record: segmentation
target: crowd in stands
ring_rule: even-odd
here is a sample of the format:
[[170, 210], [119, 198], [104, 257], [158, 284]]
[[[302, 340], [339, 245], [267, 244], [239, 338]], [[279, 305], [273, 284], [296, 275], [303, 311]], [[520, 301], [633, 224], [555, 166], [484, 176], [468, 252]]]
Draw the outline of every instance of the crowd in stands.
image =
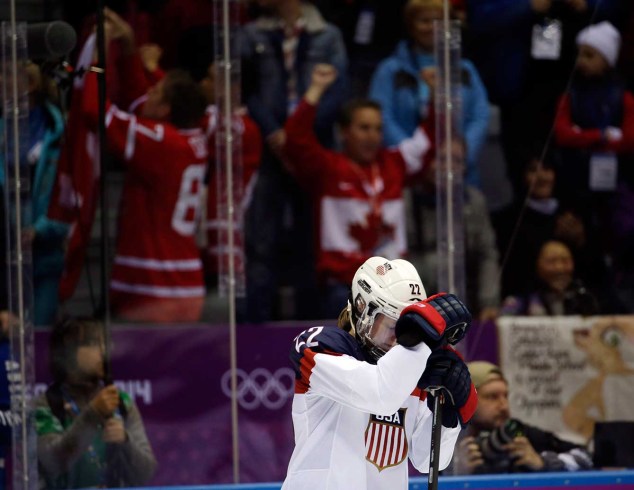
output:
[[[406, 257], [414, 262], [431, 291], [437, 283], [436, 168], [446, 152], [435, 147], [435, 101], [434, 22], [444, 17], [442, 0], [412, 0], [389, 3], [366, 0], [348, 1], [259, 0], [243, 3], [232, 18], [237, 25], [242, 84], [231, 89], [239, 94], [233, 126], [241, 148], [236, 169], [235, 243], [241, 250], [247, 293], [238, 310], [239, 320], [252, 322], [330, 317], [347, 294], [352, 272], [369, 256]], [[456, 170], [464, 176], [465, 266], [468, 305], [482, 320], [502, 314], [590, 314], [631, 312], [634, 304], [634, 166], [634, 104], [626, 29], [633, 12], [628, 2], [615, 0], [451, 1], [451, 16], [461, 22], [463, 54], [461, 68], [462, 122], [451, 145]], [[145, 2], [111, 1], [107, 16], [107, 133], [110, 171], [124, 175], [110, 285], [112, 313], [119, 320], [157, 322], [214, 321], [202, 315], [204, 298], [212, 294], [227, 263], [226, 210], [216, 202], [226, 187], [217, 168], [223, 157], [216, 140], [221, 127], [215, 94], [218, 50], [214, 48], [218, 12], [210, 0]], [[74, 80], [69, 113], [61, 116], [46, 87], [46, 78], [34, 63], [28, 72], [31, 87], [29, 148], [34, 194], [32, 219], [22, 241], [33, 246], [36, 324], [52, 324], [76, 288], [95, 213], [99, 174], [86, 168], [96, 168], [97, 75], [89, 72]], [[483, 184], [490, 178], [481, 157], [495, 105], [499, 108], [504, 170], [513, 190], [513, 200], [501, 209], [491, 209]], [[67, 17], [87, 44], [95, 21], [90, 10], [67, 7]], [[81, 56], [73, 54], [75, 66], [90, 66], [93, 52]]]
[[[466, 303], [477, 319], [484, 322], [501, 316], [634, 314], [634, 26], [634, 5], [628, 0], [451, 0], [451, 16], [461, 24], [463, 58], [460, 65], [461, 123], [449, 145], [437, 147], [434, 21], [442, 20], [444, 0], [253, 0], [234, 3], [240, 80], [219, 93], [218, 3], [211, 0], [112, 0], [105, 11], [107, 92], [105, 123], [108, 173], [122, 175], [114, 252], [108, 260], [111, 313], [116, 321], [158, 323], [216, 322], [204, 309], [231, 261], [246, 280], [246, 300], [237, 302], [239, 322], [335, 318], [349, 297], [353, 274], [369, 257], [406, 258], [417, 268], [429, 295], [438, 291], [438, 169], [450, 156], [454, 173], [463, 179]], [[51, 84], [58, 72], [32, 61], [27, 64], [29, 123], [23, 158], [32, 190], [31, 213], [26, 216], [20, 242], [33, 250], [34, 324], [55, 325], [51, 347], [55, 381], [38, 401], [36, 416], [42, 477], [50, 489], [68, 486], [139, 485], [149, 481], [157, 466], [137, 408], [128, 396], [105, 384], [100, 369], [104, 339], [91, 322], [59, 322], [80, 283], [97, 211], [100, 179], [98, 142], [99, 98], [96, 42], [91, 2], [65, 1], [66, 20], [76, 28], [81, 42], [70, 61], [79, 76]], [[584, 469], [591, 465], [585, 450], [527, 425], [501, 469], [483, 453], [483, 435], [512, 421], [508, 406], [508, 383], [498, 366], [479, 362], [469, 366], [480, 395], [479, 411], [459, 442], [454, 464], [458, 473], [517, 471]], [[501, 169], [512, 190], [512, 199], [501, 207], [491, 207], [485, 183], [494, 177], [482, 156], [494, 115], [499, 113]], [[225, 96], [236, 102], [231, 121], [234, 143], [233, 206], [219, 202], [227, 193], [224, 164], [227, 129], [219, 102]], [[0, 323], [7, 324], [6, 284], [0, 280]], [[0, 165], [0, 184], [6, 196], [11, 166]], [[73, 365], [54, 364], [65, 343]], [[234, 219], [233, 250], [228, 246], [228, 220]], [[111, 459], [118, 461], [116, 475], [104, 470]], [[3, 356], [9, 348], [5, 333], [0, 338]], [[140, 476], [128, 471], [132, 465], [143, 470]]]

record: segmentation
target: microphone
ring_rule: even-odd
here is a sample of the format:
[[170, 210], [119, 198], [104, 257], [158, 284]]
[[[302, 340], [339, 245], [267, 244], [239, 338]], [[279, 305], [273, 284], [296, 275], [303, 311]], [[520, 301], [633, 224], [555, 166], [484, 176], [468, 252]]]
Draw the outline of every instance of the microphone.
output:
[[70, 24], [62, 21], [54, 21], [52, 22], [29, 24], [26, 29], [27, 33], [27, 47], [28, 57], [33, 60], [41, 61], [60, 58], [70, 53], [75, 47], [77, 40], [77, 36], [75, 31]]

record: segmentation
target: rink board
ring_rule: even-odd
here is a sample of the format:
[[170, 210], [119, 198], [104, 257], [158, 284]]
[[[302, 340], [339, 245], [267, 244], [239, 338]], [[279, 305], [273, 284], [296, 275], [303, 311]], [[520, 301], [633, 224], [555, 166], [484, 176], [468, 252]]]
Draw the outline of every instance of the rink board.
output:
[[[487, 490], [508, 490], [520, 488], [529, 488], [533, 490], [545, 490], [564, 489], [585, 490], [634, 489], [634, 469], [625, 471], [600, 471], [569, 473], [553, 473], [510, 475], [495, 475], [460, 477], [440, 477], [439, 488], [443, 490], [463, 490], [470, 489]], [[174, 490], [281, 490], [281, 483], [263, 483], [258, 484], [221, 485], [176, 487], [153, 487], [149, 490], [169, 489]], [[410, 478], [409, 490], [427, 490], [427, 478]]]
[[[209, 488], [195, 485], [226, 484], [233, 481], [229, 339], [229, 328], [223, 325], [205, 326], [197, 325], [141, 326], [117, 325], [113, 328], [112, 369], [115, 383], [131, 395], [140, 409], [148, 436], [159, 464], [157, 472], [147, 487], [166, 488]], [[313, 323], [293, 323], [288, 324], [242, 325], [237, 329], [240, 468], [240, 482], [252, 485], [241, 487], [257, 489], [279, 488], [279, 484], [271, 486], [253, 486], [260, 482], [278, 482], [284, 479], [294, 440], [291, 413], [294, 378], [289, 359], [289, 353], [295, 336]], [[535, 483], [529, 480], [498, 482], [488, 478], [481, 487], [477, 477], [465, 481], [446, 479], [440, 488], [516, 488], [521, 487], [544, 488], [573, 487], [564, 480], [546, 480]], [[48, 331], [37, 330], [35, 336], [37, 393], [42, 393], [50, 379], [48, 372]], [[617, 480], [605, 481], [594, 480], [575, 481], [574, 488], [613, 484]], [[412, 479], [413, 488], [425, 488], [423, 479]], [[578, 474], [590, 478], [590, 473]]]

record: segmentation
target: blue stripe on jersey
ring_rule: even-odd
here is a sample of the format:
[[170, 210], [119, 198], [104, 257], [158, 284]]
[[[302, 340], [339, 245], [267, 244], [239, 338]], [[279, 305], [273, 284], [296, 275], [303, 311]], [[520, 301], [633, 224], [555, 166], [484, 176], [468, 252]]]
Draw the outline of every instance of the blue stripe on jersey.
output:
[[337, 327], [311, 327], [298, 335], [294, 340], [294, 345], [290, 352], [290, 359], [296, 374], [297, 379], [301, 378], [300, 368], [300, 364], [306, 348], [310, 348], [313, 352], [322, 353], [328, 353], [345, 354], [353, 357], [361, 361], [366, 360], [362, 350], [355, 338], [349, 333]]

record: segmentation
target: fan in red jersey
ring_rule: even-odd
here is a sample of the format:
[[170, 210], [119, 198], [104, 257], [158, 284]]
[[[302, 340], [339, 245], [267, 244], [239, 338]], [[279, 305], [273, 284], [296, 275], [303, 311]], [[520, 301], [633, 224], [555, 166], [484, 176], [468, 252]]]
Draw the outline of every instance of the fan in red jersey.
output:
[[431, 144], [423, 128], [418, 128], [412, 138], [404, 141], [396, 148], [383, 148], [381, 108], [375, 102], [367, 100], [352, 101], [344, 108], [340, 122], [343, 152], [330, 151], [320, 145], [312, 129], [320, 100], [339, 75], [333, 66], [319, 63], [313, 71], [311, 84], [294, 114], [288, 119], [285, 127], [287, 138], [284, 150], [292, 171], [299, 181], [313, 197], [315, 203], [317, 247], [317, 267], [323, 290], [324, 317], [333, 316], [347, 296], [350, 282], [357, 268], [368, 258], [374, 255], [381, 255], [393, 259], [403, 256], [406, 251], [405, 208], [402, 194], [407, 178], [419, 172], [423, 165], [423, 158]]
[[[184, 71], [171, 71], [157, 84], [149, 90], [140, 116], [121, 111], [113, 104], [107, 103], [106, 125], [109, 150], [124, 161], [127, 169], [123, 191], [115, 257], [110, 284], [112, 313], [122, 320], [161, 322], [197, 321], [200, 317], [205, 293], [202, 266], [195, 238], [208, 155], [206, 135], [199, 125], [205, 111], [205, 99], [198, 86]], [[96, 126], [98, 118], [96, 73], [87, 73], [82, 97], [83, 111], [90, 125]], [[111, 12], [107, 12], [107, 31], [112, 39], [120, 39], [128, 52], [135, 49], [133, 32], [123, 20]]]
[[229, 256], [233, 257], [236, 274], [245, 274], [244, 228], [244, 216], [250, 204], [261, 160], [262, 148], [262, 137], [258, 127], [248, 114], [246, 108], [239, 108], [232, 119], [235, 138], [238, 142], [234, 147], [233, 174], [234, 183], [233, 192], [235, 213], [234, 218], [234, 245], [231, 255], [227, 246], [222, 242], [227, 240], [227, 216], [222, 212], [227, 206], [219, 206], [221, 200], [226, 200], [225, 168], [218, 169], [218, 163], [225, 163], [217, 157], [216, 136], [218, 113], [216, 106], [210, 105], [207, 109], [207, 132], [209, 139], [210, 164], [207, 191], [207, 217], [206, 221], [207, 235], [207, 257], [206, 271], [211, 278], [228, 270]]

